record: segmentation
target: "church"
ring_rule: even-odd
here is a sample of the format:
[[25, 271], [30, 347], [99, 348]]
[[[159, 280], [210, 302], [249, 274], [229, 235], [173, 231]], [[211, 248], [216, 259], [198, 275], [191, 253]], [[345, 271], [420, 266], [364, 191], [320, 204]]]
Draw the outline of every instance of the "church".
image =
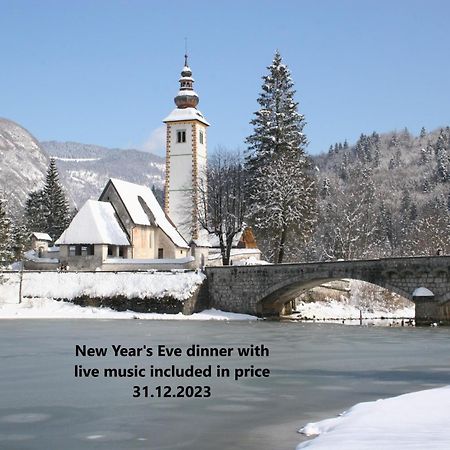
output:
[[[208, 232], [201, 229], [198, 219], [201, 200], [200, 186], [206, 186], [207, 142], [208, 122], [198, 108], [199, 97], [194, 90], [194, 80], [185, 54], [184, 66], [181, 72], [179, 92], [174, 99], [176, 107], [163, 121], [166, 125], [166, 167], [164, 211], [149, 188], [118, 179], [109, 179], [98, 200], [87, 200], [55, 244], [59, 247], [59, 265], [75, 270], [108, 270], [189, 269], [203, 267], [208, 264], [214, 265], [218, 264], [217, 249], [211, 248]], [[247, 246], [244, 237], [249, 234], [243, 233], [238, 239], [234, 255], [235, 259], [249, 258], [260, 259], [260, 252], [253, 243]]]

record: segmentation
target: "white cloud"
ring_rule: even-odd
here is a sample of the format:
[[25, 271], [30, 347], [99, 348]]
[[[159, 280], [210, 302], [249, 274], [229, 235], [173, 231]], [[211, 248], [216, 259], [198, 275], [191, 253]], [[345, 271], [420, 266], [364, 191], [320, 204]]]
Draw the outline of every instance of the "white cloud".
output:
[[165, 156], [166, 132], [166, 126], [162, 125], [151, 132], [150, 136], [141, 147], [141, 150], [147, 152], [155, 154], [161, 156]]

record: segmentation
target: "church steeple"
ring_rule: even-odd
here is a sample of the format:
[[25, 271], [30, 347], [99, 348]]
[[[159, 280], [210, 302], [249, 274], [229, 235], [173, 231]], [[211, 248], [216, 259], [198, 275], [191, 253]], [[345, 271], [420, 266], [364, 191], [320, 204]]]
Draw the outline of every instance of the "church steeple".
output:
[[187, 242], [199, 240], [202, 234], [199, 219], [202, 206], [201, 195], [201, 188], [206, 187], [207, 129], [209, 124], [197, 107], [199, 99], [193, 88], [194, 81], [186, 52], [184, 59], [184, 65], [181, 72], [180, 89], [175, 99], [176, 108], [164, 119], [167, 127], [166, 142], [165, 210], [165, 211]]
[[178, 109], [191, 108], [196, 108], [199, 102], [199, 98], [197, 94], [193, 89], [193, 84], [195, 80], [192, 77], [192, 72], [188, 64], [188, 56], [189, 55], [185, 54], [185, 61], [184, 66], [181, 73], [181, 78], [179, 79], [180, 85], [180, 90], [177, 96], [173, 99]]

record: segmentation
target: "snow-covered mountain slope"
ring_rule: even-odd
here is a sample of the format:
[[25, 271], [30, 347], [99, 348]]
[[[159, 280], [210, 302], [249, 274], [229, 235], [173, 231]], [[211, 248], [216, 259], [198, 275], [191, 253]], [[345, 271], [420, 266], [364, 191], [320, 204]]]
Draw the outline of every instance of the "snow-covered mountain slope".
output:
[[88, 198], [98, 199], [109, 178], [118, 178], [135, 183], [162, 188], [165, 169], [165, 163], [164, 159], [149, 153], [133, 150], [111, 149], [99, 146], [69, 142], [61, 142], [52, 141], [48, 142], [41, 142], [42, 146], [50, 156], [55, 157], [62, 182], [74, 199], [79, 209]]
[[47, 155], [38, 142], [27, 130], [14, 122], [0, 117], [0, 192], [8, 201], [8, 207], [13, 214], [17, 214], [23, 205], [28, 194], [31, 190], [35, 190], [43, 185], [49, 160]]

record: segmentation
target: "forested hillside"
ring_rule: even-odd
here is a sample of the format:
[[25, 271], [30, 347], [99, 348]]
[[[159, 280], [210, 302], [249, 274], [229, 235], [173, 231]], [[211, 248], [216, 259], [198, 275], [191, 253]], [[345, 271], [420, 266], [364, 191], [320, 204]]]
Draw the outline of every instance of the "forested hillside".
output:
[[317, 208], [318, 217], [315, 231], [309, 243], [297, 242], [290, 252], [290, 259], [296, 260], [300, 258], [311, 260], [374, 258], [386, 256], [433, 255], [440, 249], [445, 253], [450, 253], [450, 216], [449, 212], [450, 174], [450, 128], [446, 127], [429, 133], [424, 128], [418, 137], [413, 136], [406, 129], [401, 132], [362, 134], [353, 147], [346, 142], [336, 144], [330, 147], [328, 154], [320, 155], [313, 160], [317, 176], [318, 201]]

